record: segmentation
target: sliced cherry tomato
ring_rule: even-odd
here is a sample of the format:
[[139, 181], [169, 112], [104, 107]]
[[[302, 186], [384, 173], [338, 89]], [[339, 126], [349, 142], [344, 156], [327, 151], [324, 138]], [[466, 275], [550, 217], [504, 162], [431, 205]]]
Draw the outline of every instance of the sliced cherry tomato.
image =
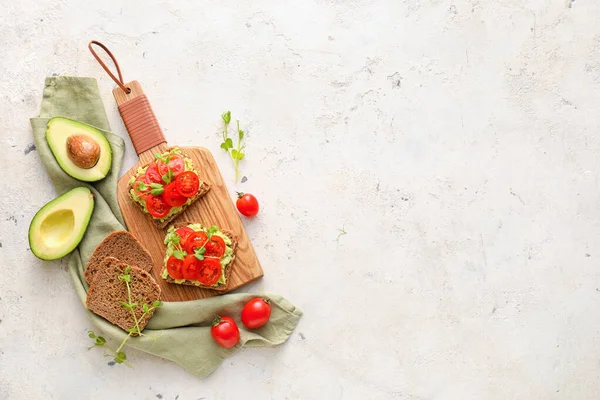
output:
[[233, 319], [229, 317], [223, 317], [217, 316], [213, 322], [211, 329], [211, 335], [216, 343], [225, 348], [232, 348], [239, 342], [240, 338], [240, 334], [239, 329], [237, 325]]
[[199, 185], [199, 179], [197, 175], [192, 171], [186, 171], [179, 175], [176, 180], [177, 189], [181, 195], [189, 198], [194, 196], [198, 193]]
[[150, 184], [151, 183], [158, 183], [163, 184], [162, 175], [159, 173], [157, 165], [155, 162], [152, 162], [147, 168], [145, 173], [145, 177], [146, 183]]
[[267, 323], [270, 317], [271, 313], [271, 305], [267, 299], [259, 298], [254, 298], [246, 303], [242, 311], [241, 315], [241, 319], [243, 323], [247, 328], [254, 329], [262, 326]]
[[183, 247], [187, 238], [193, 233], [195, 232], [194, 230], [186, 226], [175, 230], [175, 233], [180, 236], [180, 240], [179, 244]]
[[225, 244], [224, 239], [216, 235], [211, 235], [211, 241], [205, 245], [206, 251], [204, 254], [205, 257], [215, 257], [219, 258], [223, 256], [225, 252], [226, 248]]
[[203, 284], [207, 286], [211, 286], [215, 284], [219, 279], [221, 275], [222, 271], [221, 263], [218, 259], [212, 258], [204, 258], [204, 260], [200, 261], [200, 268], [199, 268], [197, 280]]
[[180, 155], [176, 154], [172, 154], [168, 156], [169, 160], [165, 165], [165, 161], [159, 160], [157, 162], [158, 168], [158, 172], [162, 175], [166, 175], [169, 170], [172, 172], [175, 177], [181, 174], [185, 169], [185, 163], [184, 158]]
[[238, 192], [238, 199], [236, 202], [236, 207], [240, 213], [247, 217], [252, 217], [258, 214], [259, 209], [259, 205], [257, 200], [255, 196], [251, 194], [244, 193]]
[[187, 238], [183, 247], [185, 251], [189, 254], [193, 254], [195, 249], [202, 247], [207, 242], [207, 236], [205, 232], [201, 231], [197, 231], [190, 234]]
[[183, 260], [178, 259], [174, 256], [170, 256], [166, 263], [167, 270], [170, 276], [175, 279], [183, 279], [183, 273], [182, 269], [183, 265]]
[[171, 182], [165, 186], [162, 195], [163, 198], [166, 203], [173, 207], [177, 207], [181, 206], [187, 202], [187, 198], [181, 195], [177, 190], [175, 182]]
[[163, 218], [167, 216], [171, 210], [171, 206], [166, 203], [161, 196], [146, 195], [145, 199], [147, 211], [154, 217], [157, 218]]
[[137, 196], [142, 196], [145, 194], [149, 193], [151, 189], [145, 181], [146, 178], [144, 173], [137, 178], [132, 187], [132, 188]]
[[183, 262], [182, 274], [184, 279], [195, 281], [198, 280], [199, 273], [200, 267], [200, 261], [195, 256], [190, 254], [186, 256]]

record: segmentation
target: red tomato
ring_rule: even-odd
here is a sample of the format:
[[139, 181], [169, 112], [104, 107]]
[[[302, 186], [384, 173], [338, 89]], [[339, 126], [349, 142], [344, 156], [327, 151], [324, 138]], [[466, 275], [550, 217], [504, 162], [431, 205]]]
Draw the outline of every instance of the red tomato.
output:
[[169, 170], [172, 172], [175, 177], [184, 172], [185, 168], [185, 163], [184, 158], [180, 155], [176, 154], [172, 154], [168, 156], [170, 161], [166, 164], [161, 160], [157, 160], [158, 172], [162, 175], [166, 175]]
[[171, 182], [165, 186], [162, 195], [163, 198], [166, 203], [173, 207], [177, 207], [181, 206], [186, 203], [187, 199], [186, 197], [180, 195], [177, 190], [175, 182]]
[[170, 276], [175, 279], [183, 279], [182, 266], [183, 268], [183, 260], [178, 259], [173, 256], [170, 256], [166, 263], [167, 270]]
[[[137, 196], [142, 196], [145, 194], [149, 193], [151, 189], [145, 181], [146, 177], [144, 173], [137, 178], [132, 187], [132, 188]], [[146, 186], [143, 191], [140, 187], [142, 184]]]
[[205, 245], [206, 251], [204, 255], [206, 257], [215, 257], [219, 258], [223, 256], [225, 252], [226, 248], [225, 244], [224, 239], [216, 235], [211, 235], [211, 241]]
[[182, 271], [183, 279], [191, 280], [193, 281], [198, 280], [198, 276], [200, 268], [200, 261], [195, 256], [190, 254], [185, 257], [183, 263]]
[[222, 267], [220, 261], [214, 258], [206, 258], [200, 262], [200, 267], [197, 280], [203, 284], [207, 286], [211, 286], [215, 284], [219, 279], [221, 275], [222, 271]]
[[186, 240], [190, 234], [194, 233], [194, 230], [186, 226], [175, 230], [175, 232], [180, 238], [180, 243], [179, 241], [180, 246], [184, 246]]
[[240, 336], [239, 330], [236, 323], [232, 318], [228, 317], [223, 317], [217, 316], [213, 322], [211, 329], [211, 334], [215, 342], [221, 346], [225, 348], [232, 348], [239, 342]]
[[251, 194], [245, 194], [238, 191], [238, 199], [236, 202], [236, 206], [239, 212], [245, 216], [250, 217], [256, 216], [259, 210], [259, 205], [257, 199]]
[[148, 167], [145, 173], [145, 177], [146, 183], [150, 184], [151, 183], [158, 183], [163, 184], [162, 176], [159, 172], [157, 166], [155, 162], [152, 162]]
[[198, 193], [199, 185], [199, 178], [194, 172], [190, 171], [186, 171], [179, 175], [176, 180], [177, 189], [181, 195], [189, 198], [194, 196]]
[[262, 326], [267, 323], [270, 317], [271, 313], [271, 307], [269, 300], [261, 298], [254, 298], [246, 303], [242, 311], [241, 316], [242, 321], [244, 325], [248, 328], [253, 329], [258, 328]]
[[205, 232], [201, 231], [197, 231], [190, 234], [187, 238], [183, 247], [185, 251], [189, 254], [193, 254], [195, 249], [202, 247], [207, 241], [207, 236]]
[[172, 207], [166, 203], [161, 196], [146, 195], [145, 199], [146, 203], [146, 207], [149, 213], [154, 217], [160, 219], [166, 217], [169, 213]]

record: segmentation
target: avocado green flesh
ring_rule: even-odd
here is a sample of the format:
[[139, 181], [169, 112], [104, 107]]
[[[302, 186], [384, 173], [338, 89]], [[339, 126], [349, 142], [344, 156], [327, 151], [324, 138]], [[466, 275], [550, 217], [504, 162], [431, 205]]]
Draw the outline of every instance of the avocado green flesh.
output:
[[86, 232], [94, 207], [94, 200], [91, 191], [84, 187], [78, 187], [60, 196], [46, 204], [35, 214], [29, 228], [29, 241], [31, 250], [36, 257], [45, 260], [53, 260], [58, 259], [72, 252], [80, 242]]
[[[112, 152], [110, 144], [104, 135], [101, 131], [89, 125], [62, 117], [54, 117], [47, 123], [46, 139], [51, 150], [56, 160], [60, 166], [67, 174], [76, 179], [85, 182], [94, 182], [105, 178], [110, 170], [112, 161]], [[81, 135], [86, 136], [92, 139], [100, 146], [100, 155], [96, 164], [91, 168], [87, 169], [78, 167], [69, 157], [67, 150], [67, 139], [75, 135]]]
[[[231, 247], [231, 239], [219, 230], [212, 235], [220, 236], [224, 241], [226, 245], [225, 253], [220, 260], [221, 266], [221, 275], [218, 281], [213, 285], [215, 287], [226, 284], [225, 270], [227, 265], [231, 262], [233, 254], [233, 250]], [[166, 267], [166, 263], [169, 258], [173, 254], [175, 247], [172, 241], [175, 234], [175, 229], [172, 225], [169, 229], [165, 239], [165, 243], [167, 246], [166, 252], [164, 260], [165, 266], [162, 272], [162, 278], [166, 280], [169, 275], [168, 271]], [[195, 231], [202, 231], [206, 232], [206, 229], [200, 224], [189, 224], [191, 225], [186, 225]], [[185, 279], [174, 279], [175, 283], [180, 283], [185, 282]], [[190, 281], [196, 285], [201, 285], [200, 281]]]

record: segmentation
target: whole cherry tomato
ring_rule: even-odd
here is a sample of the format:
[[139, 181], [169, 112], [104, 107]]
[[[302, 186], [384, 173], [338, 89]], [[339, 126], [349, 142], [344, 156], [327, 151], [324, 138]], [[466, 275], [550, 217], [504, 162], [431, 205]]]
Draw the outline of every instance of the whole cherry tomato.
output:
[[221, 346], [225, 348], [232, 348], [239, 342], [240, 336], [239, 330], [235, 321], [231, 318], [226, 316], [224, 317], [217, 316], [213, 322], [211, 329], [211, 334], [215, 342]]
[[247, 217], [252, 217], [258, 214], [259, 209], [259, 205], [257, 200], [254, 195], [240, 192], [237, 192], [238, 198], [236, 202], [236, 207], [240, 213]]
[[268, 299], [258, 298], [254, 298], [246, 303], [242, 311], [241, 315], [241, 319], [244, 325], [248, 328], [253, 329], [258, 328], [262, 326], [267, 323], [270, 317], [271, 313], [271, 306]]

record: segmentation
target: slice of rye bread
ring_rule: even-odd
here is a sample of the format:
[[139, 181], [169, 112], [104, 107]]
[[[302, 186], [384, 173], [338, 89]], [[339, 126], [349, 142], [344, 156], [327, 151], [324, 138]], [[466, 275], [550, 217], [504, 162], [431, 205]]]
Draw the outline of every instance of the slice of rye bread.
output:
[[[167, 219], [163, 221], [155, 218], [148, 213], [146, 213], [148, 216], [158, 228], [163, 229], [170, 223], [183, 213], [185, 209], [192, 205], [196, 201], [209, 192], [211, 188], [211, 184], [205, 181], [201, 180], [198, 192], [193, 198], [192, 196], [192, 202], [183, 206], [181, 210]], [[180, 148], [180, 154], [185, 158], [192, 159], [187, 155]], [[139, 203], [135, 202], [142, 212], [145, 213], [142, 206]], [[169, 151], [173, 149], [173, 147], [171, 147], [166, 150], [162, 153]], [[146, 167], [151, 163], [147, 163], [142, 166], [142, 168]], [[133, 188], [130, 184], [129, 189]], [[198, 175], [200, 179], [200, 175], [198, 174]]]
[[[232, 269], [232, 266], [236, 258], [235, 251], [237, 247], [237, 237], [230, 231], [224, 229], [220, 229], [223, 233], [231, 239], [232, 243], [230, 246], [233, 251], [231, 260], [225, 268], [225, 272], [226, 284], [216, 287], [212, 286], [198, 285], [189, 280], [186, 280], [180, 283], [176, 283], [174, 279], [169, 275], [167, 275], [166, 281], [170, 283], [177, 284], [188, 285], [197, 287], [207, 289], [218, 291], [223, 291], [227, 290], [230, 284], [230, 277]], [[194, 224], [194, 222], [179, 222], [172, 225], [177, 229], [190, 224]], [[166, 267], [163, 261], [163, 268], [161, 272], [161, 277]]]
[[132, 234], [127, 231], [118, 231], [110, 234], [99, 244], [88, 261], [86, 270], [84, 274], [86, 282], [90, 285], [93, 281], [95, 276], [104, 266], [104, 259], [107, 257], [113, 257], [127, 264], [136, 266], [148, 272], [152, 271], [153, 265], [151, 257], [147, 250], [139, 243]]
[[[106, 257], [102, 263], [102, 268], [97, 274], [87, 294], [86, 305], [89, 310], [102, 317], [126, 331], [135, 326], [135, 321], [131, 311], [123, 307], [120, 302], [128, 302], [128, 293], [126, 283], [118, 278], [124, 274], [125, 270], [128, 265], [112, 257]], [[138, 304], [134, 311], [137, 319], [141, 318], [143, 314], [143, 304], [147, 304], [150, 309], [153, 302], [159, 300], [161, 291], [159, 286], [149, 273], [135, 266], [130, 266], [130, 278], [131, 302]], [[153, 309], [148, 315], [144, 316], [138, 324], [141, 332], [144, 328], [154, 313]]]

